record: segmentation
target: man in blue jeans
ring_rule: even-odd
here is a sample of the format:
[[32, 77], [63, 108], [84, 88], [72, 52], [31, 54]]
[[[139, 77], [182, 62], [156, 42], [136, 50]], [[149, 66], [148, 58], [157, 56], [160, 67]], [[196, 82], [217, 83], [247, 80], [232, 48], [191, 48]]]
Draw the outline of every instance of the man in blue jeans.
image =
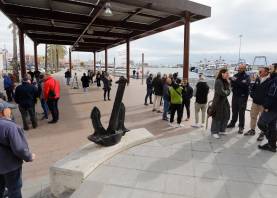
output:
[[21, 192], [22, 184], [22, 166], [23, 160], [27, 162], [31, 162], [35, 159], [35, 155], [30, 152], [28, 146], [26, 139], [24, 135], [24, 131], [21, 127], [14, 123], [11, 119], [11, 109], [14, 106], [4, 101], [0, 101], [0, 163], [0, 198], [2, 198], [7, 187], [8, 191], [8, 198], [22, 198]]

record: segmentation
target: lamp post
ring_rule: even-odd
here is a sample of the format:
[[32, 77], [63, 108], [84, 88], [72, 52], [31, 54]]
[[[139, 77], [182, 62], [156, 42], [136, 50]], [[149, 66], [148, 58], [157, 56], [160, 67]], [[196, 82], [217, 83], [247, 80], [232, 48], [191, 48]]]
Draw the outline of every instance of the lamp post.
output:
[[243, 35], [239, 35], [240, 40], [239, 51], [239, 64], [241, 60], [241, 51], [242, 39]]

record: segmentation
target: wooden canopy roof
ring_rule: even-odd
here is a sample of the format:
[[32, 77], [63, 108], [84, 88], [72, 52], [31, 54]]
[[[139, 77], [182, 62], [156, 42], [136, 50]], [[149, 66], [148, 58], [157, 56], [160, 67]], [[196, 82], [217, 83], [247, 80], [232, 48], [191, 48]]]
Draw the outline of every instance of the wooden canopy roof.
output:
[[[185, 0], [86, 0], [0, 0], [0, 9], [6, 15], [23, 31], [36, 43], [71, 45], [73, 51], [80, 51], [97, 52], [123, 44], [127, 40], [131, 41], [166, 30], [179, 26], [184, 24], [184, 16], [189, 13], [191, 22], [197, 21], [211, 16], [211, 8], [200, 4]], [[104, 15], [106, 2], [110, 2], [113, 16], [109, 17]]]

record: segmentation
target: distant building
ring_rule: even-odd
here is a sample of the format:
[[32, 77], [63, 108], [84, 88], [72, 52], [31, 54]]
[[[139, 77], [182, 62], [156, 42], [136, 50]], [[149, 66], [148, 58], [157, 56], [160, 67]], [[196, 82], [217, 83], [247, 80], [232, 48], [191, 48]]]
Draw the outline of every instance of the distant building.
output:
[[2, 73], [4, 68], [4, 53], [0, 51], [0, 73], [2, 77]]

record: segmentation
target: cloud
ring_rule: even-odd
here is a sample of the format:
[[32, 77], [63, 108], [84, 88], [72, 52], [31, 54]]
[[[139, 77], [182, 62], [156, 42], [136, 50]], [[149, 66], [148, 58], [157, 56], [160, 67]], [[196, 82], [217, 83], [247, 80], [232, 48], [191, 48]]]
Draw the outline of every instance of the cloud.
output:
[[[268, 54], [273, 57], [277, 50], [276, 46], [277, 42], [275, 23], [274, 17], [277, 10], [277, 0], [222, 0], [195, 0], [195, 1], [212, 7], [212, 17], [201, 21], [197, 22], [191, 24], [191, 40], [190, 44], [191, 50], [191, 60], [209, 57], [216, 57], [222, 55], [234, 60], [237, 59], [239, 44], [239, 35], [243, 34], [242, 43], [242, 56], [249, 57], [256, 55]], [[180, 27], [131, 42], [131, 60], [140, 61], [142, 52], [145, 52], [145, 57], [154, 64], [170, 63], [174, 64], [182, 62], [184, 27]], [[12, 49], [12, 37], [10, 31], [7, 27], [10, 23], [6, 17], [0, 13], [0, 49], [5, 45], [10, 52]], [[113, 57], [119, 57], [116, 59], [124, 59], [124, 53], [127, 47], [123, 45], [109, 50], [109, 61], [113, 61]], [[73, 58], [88, 60], [92, 59], [92, 53], [77, 53], [73, 53]], [[33, 54], [33, 46], [32, 41], [26, 39], [26, 53]], [[41, 45], [38, 50], [39, 54], [44, 54], [44, 47]], [[104, 60], [104, 53], [98, 53], [98, 59]]]

